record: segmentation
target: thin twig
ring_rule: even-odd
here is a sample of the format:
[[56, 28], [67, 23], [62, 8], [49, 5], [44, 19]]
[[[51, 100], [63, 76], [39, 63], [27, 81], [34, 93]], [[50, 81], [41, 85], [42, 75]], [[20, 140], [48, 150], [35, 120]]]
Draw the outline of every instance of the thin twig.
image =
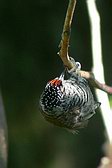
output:
[[112, 94], [112, 87], [109, 86], [105, 84], [100, 83], [97, 79], [96, 81], [94, 74], [92, 72], [84, 71], [80, 70], [82, 71], [79, 71], [80, 76], [84, 77], [85, 78], [89, 81], [92, 86], [103, 91], [107, 93]]
[[71, 26], [73, 15], [75, 8], [76, 4], [76, 0], [69, 0], [69, 3], [66, 16], [65, 19], [63, 30], [62, 34], [62, 38], [60, 43], [60, 47], [59, 45], [60, 49], [59, 54], [64, 64], [68, 69], [72, 69], [74, 66], [74, 65], [70, 60], [68, 54], [69, 42], [70, 38]]

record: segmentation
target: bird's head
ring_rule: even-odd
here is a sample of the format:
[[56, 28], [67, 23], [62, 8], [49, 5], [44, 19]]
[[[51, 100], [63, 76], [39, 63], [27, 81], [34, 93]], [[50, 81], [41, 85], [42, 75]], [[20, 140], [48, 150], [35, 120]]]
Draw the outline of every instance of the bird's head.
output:
[[63, 91], [63, 87], [62, 80], [61, 80], [57, 78], [54, 79], [48, 82], [41, 96], [40, 101], [40, 105], [43, 111], [50, 112], [52, 115], [52, 113], [56, 108], [60, 106], [60, 101], [62, 97]]

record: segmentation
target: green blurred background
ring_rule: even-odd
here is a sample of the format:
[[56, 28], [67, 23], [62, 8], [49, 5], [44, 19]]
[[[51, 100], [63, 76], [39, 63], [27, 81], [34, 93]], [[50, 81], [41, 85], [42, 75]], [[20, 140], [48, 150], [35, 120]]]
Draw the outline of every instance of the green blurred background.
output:
[[[99, 163], [100, 159], [104, 154], [103, 147], [105, 140], [103, 123], [99, 110], [88, 124], [87, 128], [80, 130], [79, 134], [74, 135], [61, 128], [52, 125], [45, 121], [39, 111], [39, 97], [47, 81], [57, 76], [62, 72], [63, 68], [62, 62], [57, 54], [59, 50], [58, 45], [60, 41], [64, 19], [68, 3], [68, 0], [9, 0], [1, 0], [0, 3], [0, 81], [4, 104], [5, 108], [8, 127], [8, 139], [9, 143], [8, 160], [8, 168], [85, 168], [96, 168]], [[80, 62], [84, 70], [91, 70], [92, 64], [91, 42], [90, 31], [90, 27], [85, 0], [78, 0], [74, 20], [72, 26], [72, 33], [70, 43], [70, 55]], [[111, 54], [112, 42], [112, 0], [97, 0], [97, 6], [100, 13], [101, 19], [102, 47], [106, 81], [110, 86], [112, 82], [112, 58]]]

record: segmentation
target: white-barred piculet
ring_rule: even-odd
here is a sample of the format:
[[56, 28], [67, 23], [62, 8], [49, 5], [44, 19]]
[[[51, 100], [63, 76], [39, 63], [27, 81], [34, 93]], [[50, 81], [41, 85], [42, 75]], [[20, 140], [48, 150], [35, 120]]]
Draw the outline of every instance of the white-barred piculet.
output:
[[83, 127], [87, 124], [89, 119], [95, 114], [95, 110], [99, 107], [101, 103], [95, 101], [92, 93], [87, 80], [79, 75], [77, 72], [81, 67], [80, 63], [76, 61], [77, 68], [75, 72], [73, 69], [69, 71], [70, 70], [65, 69], [65, 71], [58, 77], [52, 80], [47, 83], [43, 92], [40, 98], [40, 106], [42, 110], [42, 113], [45, 119], [50, 122], [58, 126], [66, 128], [72, 132], [74, 133], [78, 128], [82, 128]]

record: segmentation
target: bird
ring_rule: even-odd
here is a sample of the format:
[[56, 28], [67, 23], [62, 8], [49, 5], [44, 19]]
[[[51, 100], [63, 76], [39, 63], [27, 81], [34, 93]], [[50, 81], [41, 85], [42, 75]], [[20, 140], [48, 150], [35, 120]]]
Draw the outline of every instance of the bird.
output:
[[42, 115], [46, 120], [55, 125], [65, 128], [71, 132], [74, 133], [78, 130], [76, 129], [82, 128], [86, 126], [89, 120], [95, 113], [95, 110], [102, 104], [99, 102], [95, 101], [87, 79], [86, 79], [82, 77], [77, 73], [81, 66], [79, 62], [76, 62], [77, 70], [77, 71], [73, 69], [72, 70], [68, 70], [67, 68], [62, 72], [60, 76], [53, 79], [48, 82], [47, 83], [40, 97], [40, 102], [39, 100]]

